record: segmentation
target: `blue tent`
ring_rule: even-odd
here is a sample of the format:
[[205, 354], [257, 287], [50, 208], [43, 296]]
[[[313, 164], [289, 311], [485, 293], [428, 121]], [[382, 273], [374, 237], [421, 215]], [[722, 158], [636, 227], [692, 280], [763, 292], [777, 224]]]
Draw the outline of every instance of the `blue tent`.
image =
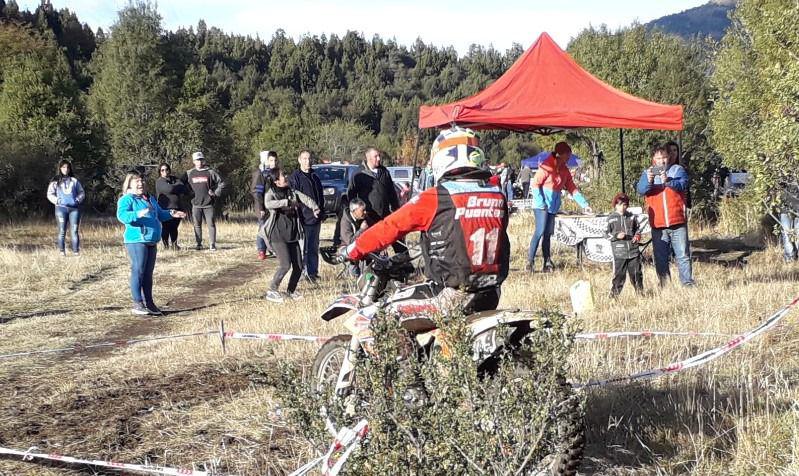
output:
[[[535, 155], [522, 160], [521, 162], [521, 166], [524, 167], [526, 166], [532, 169], [537, 169], [543, 161], [547, 159], [551, 153], [550, 151], [543, 151]], [[578, 167], [581, 163], [581, 159], [574, 154], [571, 155], [567, 162], [567, 168], [574, 168]]]

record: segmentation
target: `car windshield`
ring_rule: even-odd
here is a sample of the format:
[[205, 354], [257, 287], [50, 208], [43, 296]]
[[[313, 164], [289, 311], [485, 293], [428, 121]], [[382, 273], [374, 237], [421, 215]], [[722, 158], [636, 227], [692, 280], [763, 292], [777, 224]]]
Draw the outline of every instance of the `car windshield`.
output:
[[314, 169], [314, 171], [321, 181], [344, 181], [346, 173], [346, 168], [340, 167], [320, 167]]

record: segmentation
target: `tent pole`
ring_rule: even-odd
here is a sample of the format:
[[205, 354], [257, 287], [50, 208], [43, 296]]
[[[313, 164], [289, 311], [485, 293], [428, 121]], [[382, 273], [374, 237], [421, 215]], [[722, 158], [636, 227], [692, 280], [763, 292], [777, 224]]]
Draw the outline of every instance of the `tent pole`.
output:
[[622, 193], [626, 193], [625, 178], [624, 150], [624, 136], [623, 129], [619, 129], [619, 143], [620, 153], [621, 175], [621, 189]]
[[412, 173], [410, 188], [409, 197], [413, 197], [414, 193], [414, 186], [415, 182], [417, 161], [421, 135], [421, 127], [417, 131], [416, 141], [414, 153]]

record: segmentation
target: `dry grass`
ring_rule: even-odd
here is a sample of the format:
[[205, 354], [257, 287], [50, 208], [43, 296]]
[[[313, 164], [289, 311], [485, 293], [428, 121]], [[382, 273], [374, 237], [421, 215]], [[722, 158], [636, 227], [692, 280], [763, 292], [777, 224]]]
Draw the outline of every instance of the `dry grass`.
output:
[[[38, 446], [42, 451], [126, 461], [202, 467], [237, 474], [281, 474], [289, 472], [311, 457], [311, 447], [284, 424], [267, 378], [278, 361], [293, 360], [308, 366], [316, 349], [313, 344], [230, 341], [224, 356], [217, 337], [199, 337], [96, 351], [0, 360], [0, 446], [19, 448]], [[108, 220], [84, 222], [82, 256], [62, 258], [53, 250], [53, 223], [26, 223], [0, 228], [0, 286], [1, 354], [152, 335], [214, 330], [222, 318], [229, 330], [328, 335], [341, 331], [338, 322], [326, 323], [316, 317], [340, 288], [333, 268], [322, 264], [323, 284], [317, 292], [301, 285], [304, 301], [279, 305], [260, 300], [275, 263], [254, 260], [254, 223], [237, 221], [219, 224], [220, 252], [160, 252], [156, 268], [156, 302], [180, 309], [195, 309], [160, 318], [143, 318], [129, 315], [128, 264], [121, 242], [121, 227]], [[707, 366], [655, 381], [615, 386], [588, 392], [589, 446], [583, 474], [799, 474], [799, 336], [795, 312], [775, 331]], [[585, 331], [655, 329], [736, 333], [746, 330], [791, 299], [796, 292], [799, 267], [782, 264], [777, 248], [751, 254], [745, 267], [726, 267], [710, 263], [695, 263], [698, 288], [686, 290], [676, 285], [657, 291], [652, 266], [645, 267], [646, 296], [638, 298], [627, 287], [617, 302], [606, 297], [611, 275], [608, 266], [575, 267], [571, 249], [556, 248], [555, 258], [562, 268], [555, 275], [520, 274], [533, 218], [523, 214], [512, 219], [513, 271], [504, 288], [502, 307], [560, 306], [569, 311], [568, 286], [578, 279], [589, 279], [596, 293], [596, 311], [581, 318]], [[584, 342], [577, 344], [572, 367], [575, 381], [626, 374], [662, 365], [721, 343], [725, 339], [696, 337]], [[0, 474], [85, 474], [88, 468], [47, 466], [0, 458]], [[692, 237], [710, 236], [713, 230], [692, 230]], [[182, 237], [190, 239], [190, 227], [182, 226]], [[322, 236], [332, 235], [328, 223]]]

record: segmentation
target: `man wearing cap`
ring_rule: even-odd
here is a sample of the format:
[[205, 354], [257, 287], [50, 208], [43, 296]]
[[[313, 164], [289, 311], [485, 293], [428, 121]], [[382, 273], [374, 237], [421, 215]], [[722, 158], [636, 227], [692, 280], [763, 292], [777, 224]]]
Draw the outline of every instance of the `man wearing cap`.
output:
[[526, 272], [534, 272], [534, 262], [539, 244], [541, 244], [543, 259], [543, 272], [554, 272], [554, 265], [551, 260], [550, 245], [551, 236], [554, 232], [555, 214], [559, 211], [561, 204], [561, 190], [565, 189], [577, 203], [587, 213], [593, 213], [588, 202], [576, 186], [566, 164], [571, 155], [571, 147], [565, 142], [560, 142], [556, 144], [554, 152], [540, 165], [532, 181], [531, 190], [533, 197], [533, 209], [535, 221], [535, 230], [528, 251], [528, 261], [525, 267]]
[[[262, 228], [268, 217], [268, 213], [264, 204], [264, 195], [266, 188], [266, 177], [271, 169], [277, 167], [277, 153], [273, 151], [264, 150], [259, 153], [259, 166], [252, 172], [251, 190], [258, 216], [258, 231]], [[274, 257], [270, 244], [258, 233], [256, 236], [256, 244], [259, 260], [264, 260], [268, 257]]]
[[214, 205], [217, 197], [221, 195], [225, 185], [219, 174], [207, 166], [203, 152], [197, 151], [192, 154], [194, 168], [186, 172], [182, 180], [191, 188], [193, 193], [192, 204], [192, 214], [197, 250], [202, 249], [202, 221], [205, 220], [209, 233], [210, 251], [216, 251], [216, 232], [214, 214]]

